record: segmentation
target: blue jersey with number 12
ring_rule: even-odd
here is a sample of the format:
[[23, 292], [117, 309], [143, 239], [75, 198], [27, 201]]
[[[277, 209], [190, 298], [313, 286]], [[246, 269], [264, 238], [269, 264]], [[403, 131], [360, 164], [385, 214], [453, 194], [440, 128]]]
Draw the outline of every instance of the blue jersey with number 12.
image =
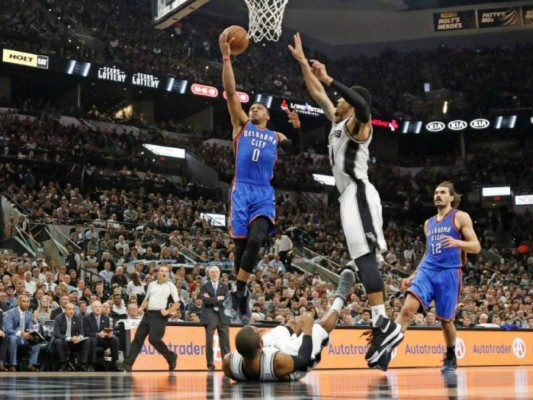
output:
[[464, 254], [458, 247], [444, 248], [442, 242], [443, 236], [450, 236], [458, 240], [462, 240], [462, 235], [456, 227], [454, 223], [454, 218], [458, 210], [453, 208], [441, 221], [437, 221], [437, 216], [432, 217], [428, 222], [427, 231], [427, 246], [426, 253], [420, 265], [429, 269], [442, 269], [461, 268], [464, 262]]
[[264, 185], [269, 184], [273, 176], [273, 172], [277, 156], [277, 150], [279, 139], [277, 132], [270, 130], [266, 128], [262, 129], [257, 127], [249, 120], [244, 126], [242, 132], [236, 137], [234, 142], [235, 162], [235, 181], [253, 184]]

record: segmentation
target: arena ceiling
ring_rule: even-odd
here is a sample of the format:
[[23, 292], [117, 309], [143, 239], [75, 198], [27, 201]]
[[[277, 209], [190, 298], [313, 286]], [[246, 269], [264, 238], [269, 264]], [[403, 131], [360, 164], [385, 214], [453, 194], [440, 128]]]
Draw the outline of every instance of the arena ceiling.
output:
[[[480, 4], [450, 8], [415, 10], [409, 10], [403, 0], [289, 0], [285, 13], [283, 22], [284, 36], [290, 39], [290, 33], [298, 31], [307, 39], [307, 43], [327, 53], [342, 49], [366, 50], [371, 46], [379, 51], [385, 47], [405, 48], [409, 50], [413, 48], [434, 47], [435, 43], [444, 42], [468, 45], [481, 45], [491, 43], [505, 43], [519, 41], [533, 41], [532, 27], [510, 28], [498, 28], [479, 30], [474, 29], [448, 32], [435, 32], [433, 24], [433, 13], [451, 10], [464, 10], [478, 8], [502, 7], [531, 4], [531, 1], [497, 1]], [[244, 0], [211, 0], [201, 9], [215, 15], [234, 19], [238, 24], [248, 27], [248, 11]]]

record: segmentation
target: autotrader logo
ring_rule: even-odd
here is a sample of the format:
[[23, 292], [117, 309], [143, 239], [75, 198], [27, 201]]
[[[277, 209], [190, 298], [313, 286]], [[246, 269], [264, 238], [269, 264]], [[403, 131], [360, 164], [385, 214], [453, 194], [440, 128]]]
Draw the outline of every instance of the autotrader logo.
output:
[[525, 357], [527, 352], [525, 343], [521, 338], [518, 338], [514, 339], [513, 344], [512, 346], [514, 355], [518, 358], [521, 359]]
[[426, 124], [426, 130], [430, 131], [431, 132], [439, 132], [445, 129], [445, 125], [443, 122], [439, 121], [434, 121]]
[[457, 359], [462, 359], [465, 357], [466, 353], [466, 346], [464, 342], [461, 338], [457, 337], [456, 340], [455, 345], [456, 349], [455, 350]]
[[470, 127], [474, 129], [484, 129], [490, 126], [490, 122], [486, 119], [479, 118], [479, 119], [472, 120], [470, 123]]
[[449, 122], [448, 127], [449, 129], [457, 131], [465, 129], [468, 125], [466, 121], [460, 120], [457, 120]]

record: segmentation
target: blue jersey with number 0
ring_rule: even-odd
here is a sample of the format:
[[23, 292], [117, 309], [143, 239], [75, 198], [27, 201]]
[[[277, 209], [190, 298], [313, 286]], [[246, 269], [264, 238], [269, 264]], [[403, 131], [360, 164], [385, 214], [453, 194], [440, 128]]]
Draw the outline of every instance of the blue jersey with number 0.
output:
[[262, 129], [257, 127], [249, 120], [244, 126], [242, 132], [236, 137], [234, 142], [235, 162], [235, 181], [240, 182], [261, 185], [269, 184], [273, 176], [273, 172], [277, 156], [277, 149], [279, 140], [279, 136], [276, 132], [266, 128]]
[[421, 267], [425, 267], [429, 269], [449, 269], [462, 267], [464, 260], [464, 254], [458, 247], [445, 248], [442, 243], [443, 236], [450, 236], [458, 240], [462, 240], [462, 236], [454, 223], [455, 216], [458, 210], [453, 208], [441, 221], [437, 221], [437, 216], [432, 217], [428, 222], [427, 233], [427, 246], [426, 253], [421, 263]]

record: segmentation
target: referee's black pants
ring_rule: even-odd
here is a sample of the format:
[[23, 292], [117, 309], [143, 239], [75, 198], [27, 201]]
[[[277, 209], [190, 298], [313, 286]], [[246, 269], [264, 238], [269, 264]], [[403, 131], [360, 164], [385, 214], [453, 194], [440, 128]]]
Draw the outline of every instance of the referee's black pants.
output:
[[150, 344], [163, 356], [170, 365], [174, 360], [174, 352], [171, 352], [162, 340], [168, 321], [168, 317], [162, 315], [160, 311], [146, 311], [138, 327], [127, 358], [125, 359], [125, 363], [132, 365], [134, 364], [136, 358], [140, 352], [147, 336]]

